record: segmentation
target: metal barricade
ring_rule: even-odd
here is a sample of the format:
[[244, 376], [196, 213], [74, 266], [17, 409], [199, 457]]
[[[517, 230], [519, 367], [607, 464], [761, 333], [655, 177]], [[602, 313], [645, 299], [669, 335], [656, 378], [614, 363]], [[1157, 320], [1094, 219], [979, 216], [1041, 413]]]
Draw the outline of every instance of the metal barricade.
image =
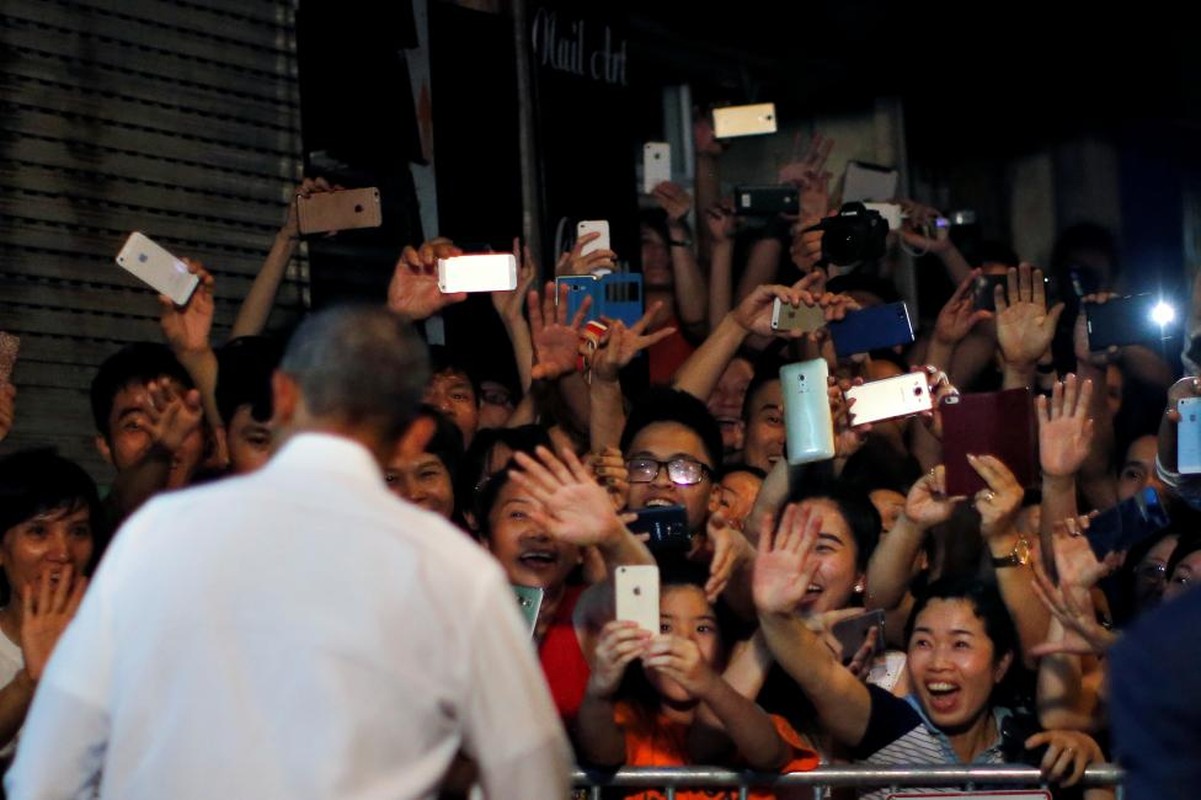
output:
[[[903, 767], [878, 767], [861, 765], [823, 766], [813, 771], [783, 774], [753, 773], [702, 767], [658, 768], [625, 768], [615, 771], [576, 770], [573, 774], [573, 786], [578, 790], [586, 790], [589, 800], [601, 800], [604, 788], [653, 789], [662, 791], [668, 800], [674, 800], [678, 789], [737, 789], [740, 800], [747, 800], [750, 789], [769, 789], [775, 787], [812, 787], [815, 800], [822, 798], [826, 789], [843, 787], [878, 788], [900, 791], [907, 787], [946, 787], [972, 791], [977, 787], [1036, 788], [1044, 785], [1039, 769], [1021, 765], [974, 766], [942, 765]], [[1117, 800], [1122, 800], [1122, 772], [1115, 764], [1098, 764], [1087, 768], [1080, 785], [1087, 787], [1111, 786], [1116, 788]]]

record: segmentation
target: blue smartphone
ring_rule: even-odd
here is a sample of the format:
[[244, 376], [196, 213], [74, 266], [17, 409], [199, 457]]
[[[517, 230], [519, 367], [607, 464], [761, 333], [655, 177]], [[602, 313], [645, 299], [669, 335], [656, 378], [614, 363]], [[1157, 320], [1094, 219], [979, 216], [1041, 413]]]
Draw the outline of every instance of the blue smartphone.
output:
[[828, 328], [838, 357], [842, 358], [879, 349], [912, 343], [914, 339], [913, 327], [907, 307], [904, 301], [848, 312], [843, 320], [829, 323]]
[[1098, 515], [1089, 524], [1086, 535], [1093, 550], [1099, 560], [1111, 552], [1125, 552], [1136, 544], [1166, 528], [1171, 522], [1155, 488], [1145, 487], [1132, 497], [1122, 501]]
[[780, 376], [785, 418], [787, 459], [791, 465], [831, 459], [835, 456], [834, 425], [827, 392], [828, 366], [823, 358], [786, 365], [780, 369]]
[[556, 278], [556, 303], [561, 295], [561, 286], [568, 286], [567, 301], [567, 320], [572, 320], [586, 298], [592, 297], [592, 304], [585, 318], [585, 322], [601, 318], [601, 302], [600, 281], [592, 275], [577, 275], [575, 276], [564, 276]]

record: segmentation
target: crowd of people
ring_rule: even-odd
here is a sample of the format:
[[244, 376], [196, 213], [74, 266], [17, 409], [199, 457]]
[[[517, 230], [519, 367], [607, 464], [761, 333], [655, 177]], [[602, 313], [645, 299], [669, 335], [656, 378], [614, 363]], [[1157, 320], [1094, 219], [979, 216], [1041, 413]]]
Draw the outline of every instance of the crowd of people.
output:
[[[516, 380], [509, 385], [411, 332], [466, 296], [439, 291], [436, 261], [462, 252], [445, 238], [404, 249], [380, 308], [325, 312], [307, 321], [288, 343], [264, 335], [277, 288], [299, 239], [293, 206], [226, 342], [212, 342], [214, 274], [188, 260], [200, 286], [184, 307], [160, 297], [163, 341], [131, 344], [105, 360], [91, 383], [97, 447], [115, 473], [104, 498], [82, 468], [45, 449], [0, 458], [0, 743], [13, 797], [74, 796], [93, 783], [110, 796], [188, 796], [162, 787], [204, 783], [197, 795], [314, 796], [288, 778], [327, 763], [329, 796], [369, 796], [348, 765], [387, 776], [390, 796], [465, 796], [477, 781], [494, 796], [540, 796], [562, 782], [530, 773], [562, 769], [560, 733], [539, 714], [548, 695], [581, 767], [709, 765], [762, 772], [804, 772], [824, 763], [899, 765], [1029, 763], [1059, 791], [1076, 787], [1087, 765], [1147, 755], [1163, 743], [1146, 730], [1124, 737], [1140, 716], [1110, 705], [1136, 689], [1115, 686], [1110, 654], [1155, 606], [1182, 604], [1201, 561], [1201, 481], [1177, 472], [1177, 402], [1201, 394], [1185, 334], [1172, 351], [1134, 344], [1092, 352], [1083, 309], [1126, 289], [1112, 239], [1095, 226], [1066, 231], [1047, 271], [1023, 262], [1004, 242], [985, 242], [968, 253], [929, 228], [936, 210], [904, 199], [905, 222], [880, 260], [837, 266], [824, 258], [822, 221], [840, 208], [825, 165], [835, 143], [820, 136], [779, 178], [799, 191], [799, 214], [747, 226], [720, 197], [722, 147], [703, 118], [696, 123], [697, 185], [659, 184], [640, 215], [645, 314], [635, 323], [589, 319], [587, 302], [573, 314], [553, 277], [620, 270], [630, 255], [584, 248], [596, 235], [582, 236], [546, 275], [515, 239], [518, 288], [490, 295], [511, 344]], [[773, 305], [816, 308], [827, 322], [902, 298], [894, 282], [900, 246], [917, 250], [956, 287], [935, 318], [909, 345], [838, 357], [825, 327], [801, 333], [772, 326]], [[1029, 486], [994, 452], [968, 455], [985, 488], [967, 497], [947, 492], [941, 402], [956, 395], [1026, 388], [1037, 424], [1037, 474]], [[825, 359], [836, 452], [831, 460], [790, 464], [782, 366]], [[908, 373], [920, 373], [935, 404], [923, 414], [857, 426], [847, 389]], [[1171, 521], [1115, 552], [1099, 552], [1087, 536], [1092, 520], [1151, 488]], [[660, 624], [654, 631], [615, 616], [614, 575], [621, 567], [658, 565]], [[248, 726], [263, 747], [301, 727], [311, 743], [298, 757], [230, 749], [222, 729]], [[307, 647], [320, 638], [359, 670], [316, 697], [300, 675], [326, 669]], [[651, 509], [682, 507], [684, 544], [667, 548], [633, 524]], [[417, 567], [375, 546], [376, 527], [437, 552]], [[518, 599], [491, 590], [504, 582], [541, 591], [531, 630], [519, 630]], [[428, 752], [419, 777], [387, 770], [393, 741]], [[408, 688], [373, 698], [363, 689], [393, 656]], [[0, 438], [21, 421], [20, 398], [10, 384], [0, 385]], [[399, 732], [442, 703], [455, 734]], [[849, 645], [834, 629], [875, 610], [883, 622]], [[276, 578], [274, 554], [286, 549], [303, 570]], [[211, 775], [212, 752], [238, 767], [227, 781]], [[357, 636], [388, 642], [378, 653], [346, 644]], [[319, 177], [305, 180], [298, 194], [334, 191]], [[976, 289], [987, 276], [1003, 277], [985, 303]], [[188, 727], [198, 704], [210, 729]], [[1074, 789], [1097, 800], [1112, 788]], [[1201, 315], [1195, 292], [1186, 326]]]

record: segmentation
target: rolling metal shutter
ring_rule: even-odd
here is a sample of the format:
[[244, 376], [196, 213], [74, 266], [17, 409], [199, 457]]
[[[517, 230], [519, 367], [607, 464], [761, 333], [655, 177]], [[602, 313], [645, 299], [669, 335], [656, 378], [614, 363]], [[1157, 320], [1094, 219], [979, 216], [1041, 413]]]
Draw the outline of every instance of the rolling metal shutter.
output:
[[[225, 341], [239, 306], [267, 252], [301, 168], [293, 15], [295, 3], [283, 0], [0, 0], [0, 327], [23, 337], [14, 380], [19, 390], [16, 423], [2, 450], [49, 443], [85, 466], [103, 484], [112, 476], [95, 451], [87, 388], [98, 364], [126, 342], [160, 339], [155, 295], [115, 265], [113, 258], [128, 231], [141, 230], [178, 255], [199, 258], [216, 277], [217, 312], [213, 343]], [[302, 256], [293, 262], [272, 318], [272, 328], [289, 325], [307, 304], [307, 269]]]

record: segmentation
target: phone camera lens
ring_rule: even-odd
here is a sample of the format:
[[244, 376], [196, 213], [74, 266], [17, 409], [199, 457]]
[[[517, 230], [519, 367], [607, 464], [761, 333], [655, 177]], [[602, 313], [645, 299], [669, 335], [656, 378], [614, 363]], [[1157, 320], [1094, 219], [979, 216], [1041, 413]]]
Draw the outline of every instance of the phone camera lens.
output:
[[922, 388], [919, 386], [915, 387], [914, 386], [913, 392], [914, 396], [921, 396], [922, 394]]
[[634, 596], [641, 596], [641, 588], [639, 587], [634, 587], [633, 592]]
[[356, 204], [354, 207], [354, 212], [357, 213], [362, 213], [364, 207], [360, 204]]

